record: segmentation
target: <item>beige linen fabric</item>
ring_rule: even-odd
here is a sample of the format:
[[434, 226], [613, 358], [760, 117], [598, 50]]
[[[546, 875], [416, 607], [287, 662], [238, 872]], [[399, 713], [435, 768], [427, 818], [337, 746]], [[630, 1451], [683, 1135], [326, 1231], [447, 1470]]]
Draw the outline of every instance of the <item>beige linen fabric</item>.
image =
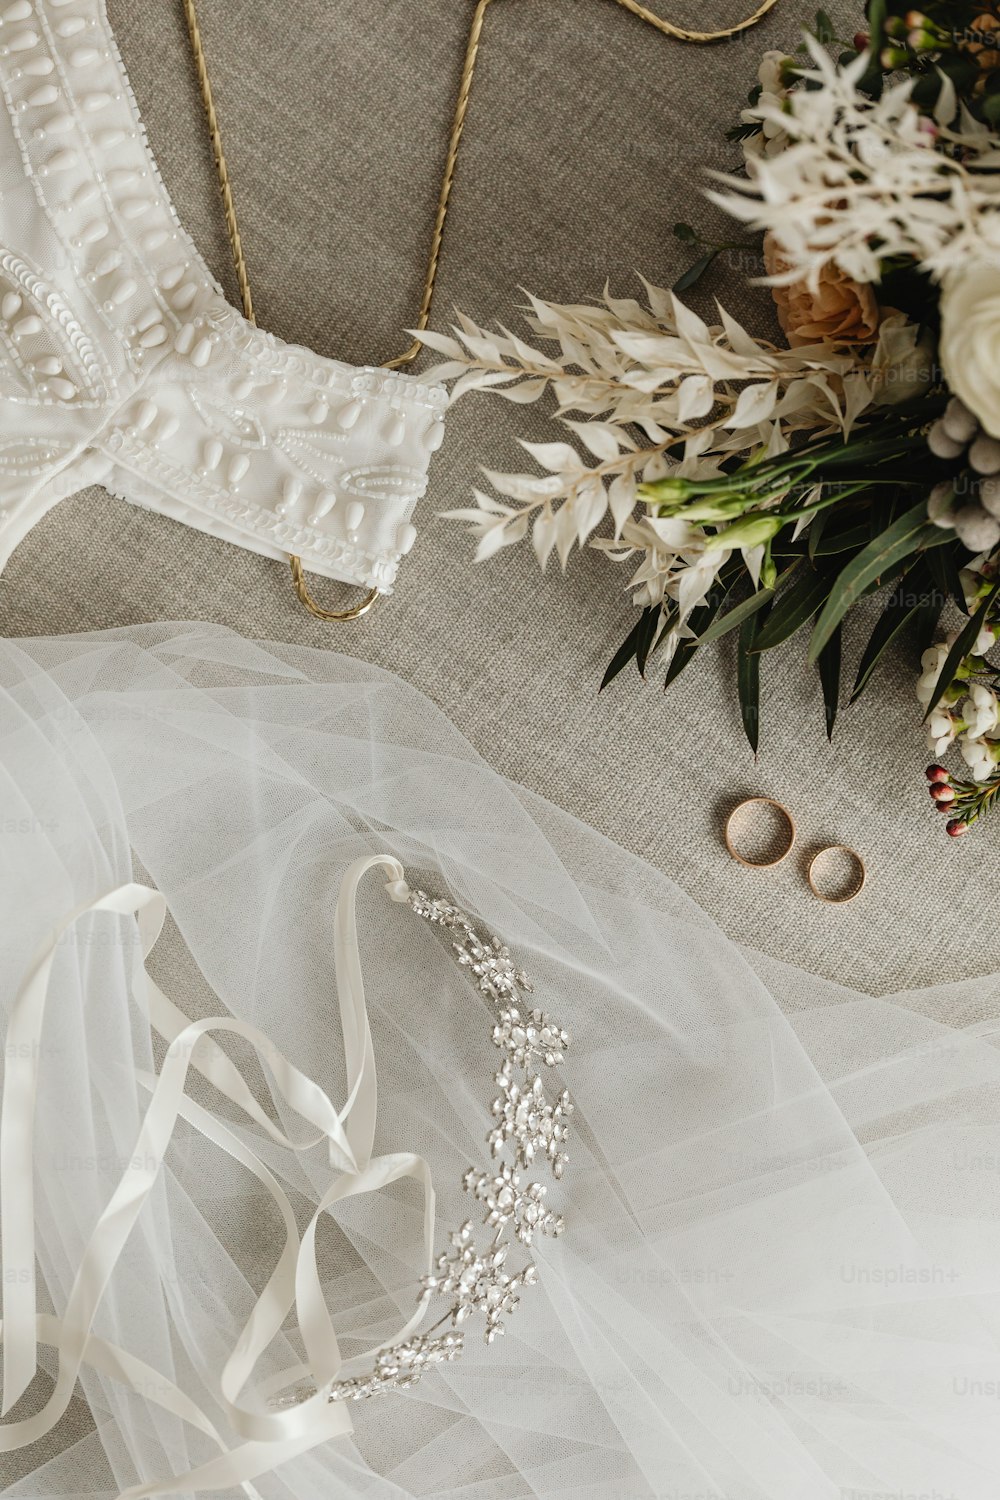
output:
[[[735, 938], [861, 989], [879, 992], [996, 969], [995, 914], [1000, 823], [953, 844], [928, 805], [910, 659], [899, 653], [865, 702], [844, 713], [830, 748], [816, 691], [802, 668], [802, 643], [765, 662], [761, 761], [754, 765], [737, 719], [730, 652], [712, 649], [664, 698], [661, 675], [623, 677], [602, 697], [595, 692], [605, 663], [633, 618], [618, 575], [595, 554], [573, 558], [567, 577], [542, 577], [524, 549], [473, 569], [468, 540], [435, 512], [466, 503], [479, 466], [520, 467], [514, 435], [553, 435], [537, 414], [474, 395], [455, 408], [418, 519], [422, 531], [394, 595], [361, 624], [331, 627], [311, 619], [294, 599], [286, 569], [91, 490], [60, 505], [19, 549], [0, 582], [0, 629], [15, 636], [67, 632], [166, 618], [216, 619], [244, 633], [344, 651], [395, 670], [438, 702], [495, 767], [554, 800], [675, 877]], [[670, 231], [679, 218], [727, 236], [733, 231], [696, 193], [704, 165], [734, 166], [739, 151], [722, 138], [752, 83], [763, 48], [793, 45], [814, 4], [785, 0], [755, 33], [708, 49], [661, 37], [608, 0], [499, 0], [490, 12], [440, 275], [436, 324], [457, 304], [479, 319], [515, 320], [520, 286], [559, 300], [599, 293], [606, 275], [621, 294], [636, 291], [635, 270], [667, 285], [688, 259]], [[472, 0], [296, 0], [294, 7], [253, 0], [199, 0], [261, 324], [324, 353], [365, 363], [399, 352], [419, 300], [427, 242]], [[181, 216], [235, 298], [224, 231], [177, 0], [109, 0], [109, 9], [155, 153]], [[721, 816], [739, 794], [753, 790], [785, 799], [799, 820], [800, 847], [777, 871], [754, 875], [730, 862], [721, 843]], [[856, 844], [870, 864], [863, 898], [841, 911], [815, 902], [804, 885], [804, 859], [821, 840]], [[769, 297], [744, 288], [746, 267], [732, 258], [705, 286], [764, 327]], [[737, 20], [751, 0], [679, 0], [671, 18], [705, 27]], [[846, 38], [856, 29], [860, 7], [841, 0], [827, 7]]]

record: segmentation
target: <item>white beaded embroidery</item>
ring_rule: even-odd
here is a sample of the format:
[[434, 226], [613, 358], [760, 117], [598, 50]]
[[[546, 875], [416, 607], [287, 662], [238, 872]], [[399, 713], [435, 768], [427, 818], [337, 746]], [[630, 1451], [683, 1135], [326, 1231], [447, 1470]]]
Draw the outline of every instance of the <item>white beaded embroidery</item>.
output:
[[[35, 463], [8, 464], [0, 493], [8, 520], [0, 519], [0, 566], [31, 518], [73, 487], [73, 471], [92, 473], [95, 454], [112, 460], [105, 484], [116, 494], [271, 557], [298, 551], [309, 569], [387, 593], [415, 535], [409, 515], [425, 488], [429, 456], [440, 444], [446, 393], [406, 374], [348, 366], [287, 344], [249, 324], [229, 305], [178, 220], [150, 154], [134, 100], [100, 0], [74, 0], [67, 16], [58, 0], [16, 0], [0, 10], [0, 78], [10, 119], [0, 118], [0, 163], [13, 179], [20, 170], [38, 205], [34, 222], [19, 203], [4, 225], [0, 270], [0, 411], [6, 408], [19, 440], [35, 445]], [[41, 440], [56, 454], [47, 472]], [[0, 442], [13, 435], [0, 418]]]

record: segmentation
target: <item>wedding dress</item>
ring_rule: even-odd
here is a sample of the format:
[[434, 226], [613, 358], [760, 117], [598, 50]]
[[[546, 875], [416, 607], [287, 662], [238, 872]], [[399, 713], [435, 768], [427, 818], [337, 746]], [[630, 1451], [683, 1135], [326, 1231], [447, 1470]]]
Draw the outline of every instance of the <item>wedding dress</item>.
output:
[[[10, 1497], [105, 1497], [205, 1493], [293, 1500], [627, 1500], [995, 1500], [1000, 1466], [1000, 1067], [996, 979], [874, 1000], [736, 947], [671, 883], [571, 817], [492, 772], [430, 701], [392, 676], [332, 653], [247, 641], [220, 627], [161, 625], [0, 645], [0, 1004], [6, 1034], [1, 1153], [5, 1374], [0, 1470]], [[368, 1397], [351, 1382], [376, 1349], [416, 1337], [422, 1279], [466, 1221], [487, 1238], [504, 1201], [481, 1183], [490, 1137], [511, 1125], [496, 1072], [508, 1043], [491, 994], [515, 987], [522, 1008], [540, 1007], [573, 1109], [555, 1150], [569, 1159], [544, 1201], [566, 1227], [515, 1249], [536, 1264], [501, 1339], [485, 1344], [480, 1312], [460, 1323], [465, 1350]], [[470, 914], [480, 949], [449, 919], [453, 906]]]
[[[330, 653], [246, 641], [221, 628], [166, 625], [0, 645], [0, 1009], [5, 1038], [0, 1136], [4, 1495], [78, 1499], [209, 1493], [279, 1500], [916, 1500], [995, 1500], [1000, 1472], [1000, 1064], [994, 980], [875, 1001], [733, 946], [674, 885], [570, 817], [492, 772], [430, 702], [392, 676]], [[440, 436], [443, 394], [407, 377], [337, 365], [256, 331], [228, 307], [176, 220], [153, 164], [98, 0], [9, 0], [0, 11], [0, 70], [8, 116], [0, 125], [0, 563], [48, 507], [88, 482], [270, 556], [295, 551], [315, 571], [385, 591], [413, 537], [409, 514]], [[540, 1198], [502, 1178], [502, 1150], [515, 1145], [533, 1175], [566, 1165]], [[558, 1062], [564, 1094], [520, 1092], [508, 1066], [532, 1051], [539, 1075]], [[465, 1254], [516, 1216], [531, 1237], [500, 1262]]]
[[441, 442], [445, 392], [410, 376], [328, 360], [257, 329], [230, 306], [179, 222], [153, 161], [101, 0], [0, 0], [0, 77], [7, 109], [0, 112], [0, 569], [23, 537], [57, 501], [90, 484], [272, 558], [299, 555], [308, 571], [389, 593], [400, 562], [416, 538], [410, 515], [425, 486], [429, 456]]

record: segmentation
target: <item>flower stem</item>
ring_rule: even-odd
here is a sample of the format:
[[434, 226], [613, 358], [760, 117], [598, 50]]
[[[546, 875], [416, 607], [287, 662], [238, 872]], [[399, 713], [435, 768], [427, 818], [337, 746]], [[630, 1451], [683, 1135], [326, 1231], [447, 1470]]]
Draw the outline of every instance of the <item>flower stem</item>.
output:
[[[765, 506], [784, 497], [791, 488], [810, 482], [823, 483], [827, 473], [856, 488], [877, 483], [898, 484], [902, 478], [897, 474], [883, 480], [867, 472], [868, 465], [876, 467], [893, 459], [911, 458], [913, 431], [925, 426], [943, 408], [943, 401], [935, 398], [894, 422], [880, 424], [877, 436], [868, 436], [863, 428], [855, 440], [826, 439], [812, 447], [808, 445], [770, 460], [749, 462], [730, 474], [701, 479], [673, 475], [639, 486], [639, 499], [659, 507], [661, 516], [686, 511], [696, 499], [714, 500], [724, 505], [717, 516], [692, 514], [690, 519], [721, 520], [749, 506]], [[848, 464], [854, 472], [842, 473]]]

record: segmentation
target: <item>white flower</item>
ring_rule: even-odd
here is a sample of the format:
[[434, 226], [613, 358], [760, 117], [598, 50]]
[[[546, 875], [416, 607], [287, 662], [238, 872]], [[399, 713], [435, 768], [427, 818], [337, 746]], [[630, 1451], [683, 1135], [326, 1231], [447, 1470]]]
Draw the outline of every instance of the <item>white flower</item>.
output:
[[879, 405], [891, 405], [913, 400], [927, 391], [935, 379], [933, 344], [926, 334], [922, 336], [918, 325], [910, 322], [903, 313], [893, 312], [883, 316], [879, 329], [878, 341], [871, 359], [871, 380], [875, 398]]
[[966, 738], [974, 740], [993, 732], [1000, 721], [1000, 701], [990, 688], [978, 683], [971, 686], [969, 696], [966, 700], [962, 712], [966, 725]]
[[959, 578], [962, 588], [966, 612], [972, 614], [976, 609], [981, 601], [980, 591], [983, 583], [983, 575], [974, 565], [960, 569]]
[[984, 781], [995, 771], [997, 764], [996, 745], [984, 739], [965, 737], [960, 744], [960, 751], [975, 781]]
[[972, 655], [984, 656], [994, 647], [997, 637], [997, 626], [983, 625], [980, 630], [972, 649]]
[[988, 257], [966, 263], [958, 262], [945, 279], [942, 293], [940, 351], [942, 364], [949, 386], [975, 415], [984, 429], [995, 438], [1000, 436], [1000, 258]]
[[928, 719], [926, 736], [928, 748], [935, 757], [943, 755], [954, 742], [958, 732], [958, 724], [953, 714], [947, 708], [937, 707]]
[[962, 715], [966, 725], [966, 738], [976, 739], [992, 733], [1000, 722], [1000, 700], [990, 688], [980, 683], [971, 684], [969, 695], [962, 709]]
[[[969, 656], [986, 656], [995, 646], [1000, 629], [1000, 625], [984, 624], [980, 629], [974, 642], [969, 649]], [[944, 645], [950, 650], [958, 639], [960, 633], [957, 629], [946, 634]], [[968, 606], [970, 614], [978, 607], [981, 601], [975, 597]]]
[[788, 59], [786, 54], [778, 50], [770, 49], [763, 54], [758, 70], [758, 78], [763, 92], [783, 99], [786, 92], [782, 80], [783, 68]]
[[[778, 118], [788, 91], [782, 83], [783, 66], [788, 60], [785, 53], [771, 49], [764, 54], [757, 74], [761, 90], [755, 107], [741, 112], [742, 123], [757, 123], [761, 127], [759, 131], [742, 142], [745, 159], [775, 156], [789, 144], [789, 136]], [[761, 119], [761, 105], [766, 109], [766, 118]]]
[[949, 646], [945, 643], [938, 643], [924, 651], [921, 660], [922, 673], [916, 683], [916, 694], [918, 701], [925, 706], [930, 703], [939, 677], [949, 653]]

